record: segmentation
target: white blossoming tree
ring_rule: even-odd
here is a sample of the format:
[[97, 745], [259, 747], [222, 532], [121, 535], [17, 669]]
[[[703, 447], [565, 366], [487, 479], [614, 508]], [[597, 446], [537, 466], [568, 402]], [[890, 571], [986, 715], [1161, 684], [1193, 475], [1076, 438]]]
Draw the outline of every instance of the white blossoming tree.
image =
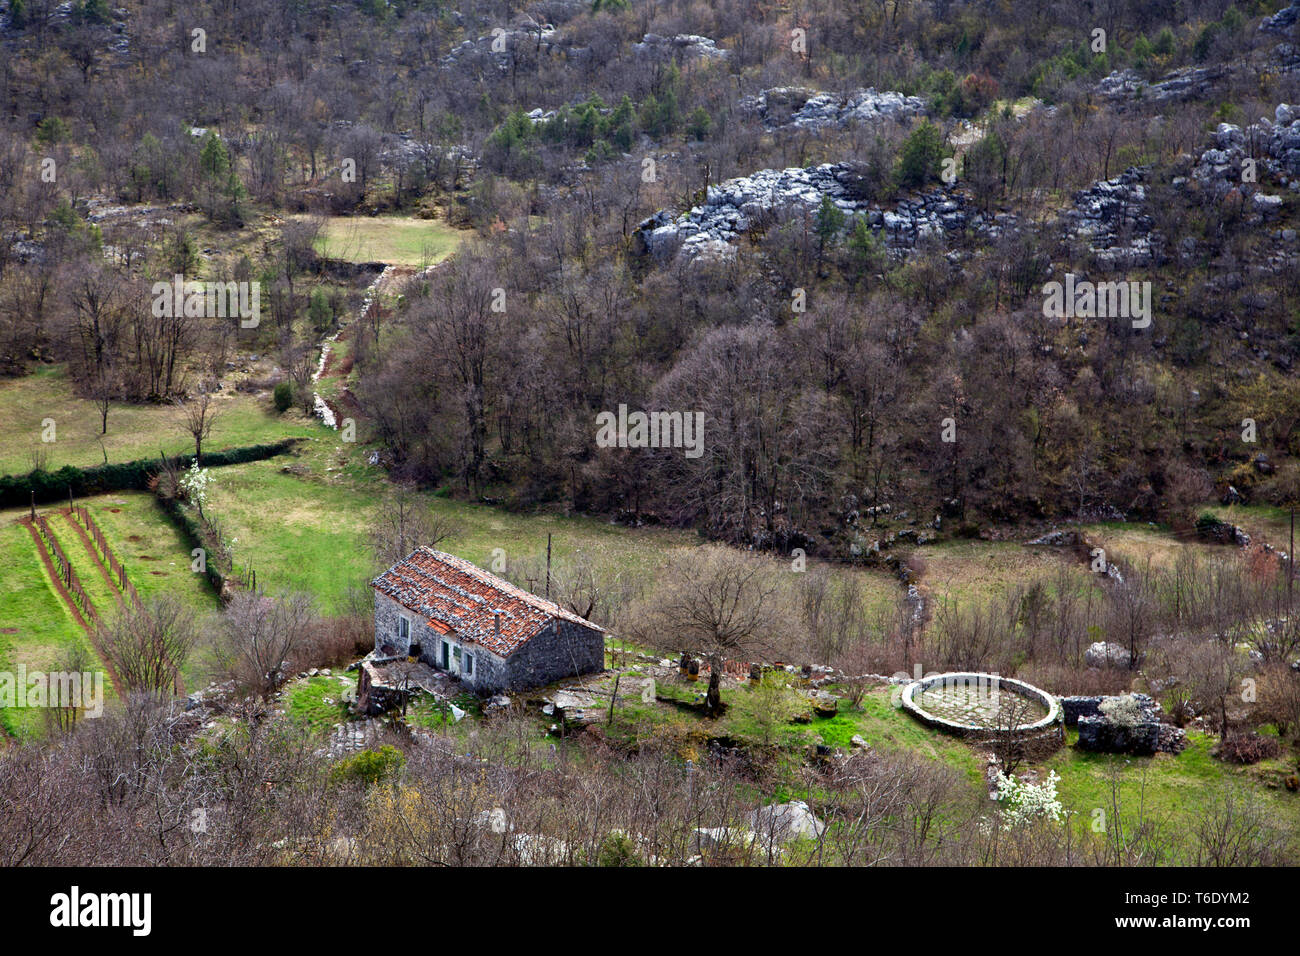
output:
[[185, 496], [198, 510], [200, 517], [203, 517], [203, 507], [207, 500], [209, 490], [212, 480], [208, 469], [200, 468], [196, 460], [182, 477], [179, 482], [180, 487]]
[[1044, 782], [1037, 784], [1029, 783], [1012, 776], [998, 774], [995, 798], [1002, 803], [1001, 816], [1003, 829], [1008, 830], [1040, 821], [1061, 822], [1064, 817], [1064, 810], [1057, 794], [1057, 783], [1060, 777], [1052, 770]]

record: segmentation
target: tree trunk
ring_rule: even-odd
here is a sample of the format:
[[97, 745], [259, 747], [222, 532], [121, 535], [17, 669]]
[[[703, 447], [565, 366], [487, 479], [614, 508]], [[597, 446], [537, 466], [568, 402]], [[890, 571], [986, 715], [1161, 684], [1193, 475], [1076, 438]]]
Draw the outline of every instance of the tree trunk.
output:
[[711, 663], [711, 670], [705, 703], [706, 716], [715, 717], [721, 713], [720, 682], [721, 670], [720, 662], [716, 658]]

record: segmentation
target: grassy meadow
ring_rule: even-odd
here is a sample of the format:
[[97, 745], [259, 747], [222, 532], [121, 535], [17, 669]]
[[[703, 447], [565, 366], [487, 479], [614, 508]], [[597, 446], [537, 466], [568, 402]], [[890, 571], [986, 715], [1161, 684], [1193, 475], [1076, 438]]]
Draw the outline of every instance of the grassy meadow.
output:
[[382, 262], [394, 265], [422, 267], [440, 262], [452, 254], [460, 243], [463, 233], [441, 221], [404, 216], [356, 217], [336, 216], [327, 218], [316, 243], [316, 250], [321, 256], [357, 262]]
[[[28, 376], [0, 381], [0, 474], [22, 474], [32, 470], [39, 456], [44, 456], [44, 468], [51, 472], [67, 464], [82, 467], [157, 457], [161, 453], [193, 453], [193, 439], [182, 427], [183, 411], [173, 405], [134, 405], [114, 402], [108, 414], [108, 434], [101, 434], [100, 412], [94, 403], [76, 395], [63, 365], [42, 366]], [[281, 416], [274, 413], [269, 394], [260, 397], [226, 388], [213, 398], [217, 417], [206, 447], [213, 449], [269, 443], [285, 438], [316, 435], [328, 429], [292, 408]], [[46, 419], [54, 421], [54, 441], [42, 442]]]

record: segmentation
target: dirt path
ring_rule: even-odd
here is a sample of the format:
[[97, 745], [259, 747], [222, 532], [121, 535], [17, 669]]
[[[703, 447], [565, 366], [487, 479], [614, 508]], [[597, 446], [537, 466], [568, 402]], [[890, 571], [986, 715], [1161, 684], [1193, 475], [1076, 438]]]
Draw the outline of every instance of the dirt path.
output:
[[98, 638], [95, 628], [88, 623], [60, 578], [51, 558], [39, 533], [28, 516], [18, 520], [27, 527], [46, 570], [48, 576], [60, 598], [73, 615], [77, 623], [85, 632], [92, 647], [102, 663], [119, 698], [124, 697], [122, 687], [115, 670], [109, 661]]
[[[382, 309], [379, 297], [397, 281], [415, 274], [415, 269], [388, 264], [366, 289], [361, 309], [351, 321], [340, 324], [339, 329], [320, 342], [321, 354], [317, 369], [312, 378], [313, 389], [325, 380], [335, 378], [346, 379], [347, 373], [335, 359], [336, 354], [333, 346], [338, 342], [347, 340], [354, 330], [356, 324], [367, 320], [372, 309]], [[355, 416], [360, 407], [344, 381], [334, 399], [327, 399], [316, 392], [314, 398], [316, 415], [326, 424], [337, 430], [343, 411], [351, 411]]]

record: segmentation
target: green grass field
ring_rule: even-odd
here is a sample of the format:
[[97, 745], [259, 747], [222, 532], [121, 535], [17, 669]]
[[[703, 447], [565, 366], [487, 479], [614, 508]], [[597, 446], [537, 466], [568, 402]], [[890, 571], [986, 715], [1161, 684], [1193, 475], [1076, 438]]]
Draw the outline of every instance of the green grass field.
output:
[[[73, 646], [84, 649], [92, 662], [100, 661], [95, 650], [55, 590], [29, 532], [17, 520], [27, 512], [20, 509], [0, 512], [0, 560], [6, 571], [0, 579], [0, 670], [15, 670], [20, 663], [30, 670], [50, 670]], [[143, 601], [165, 593], [180, 599], [196, 616], [204, 632], [218, 607], [216, 596], [205, 577], [190, 572], [189, 550], [182, 536], [145, 492], [125, 492], [79, 501], [90, 510]], [[116, 613], [121, 603], [120, 591], [104, 576], [72, 524], [58, 508], [41, 508], [97, 613], [105, 617]], [[43, 732], [42, 715], [37, 711], [0, 709], [0, 723], [11, 736]], [[201, 648], [187, 662], [181, 674], [188, 687], [205, 678], [207, 663]]]
[[317, 253], [326, 257], [358, 262], [383, 262], [388, 264], [421, 267], [442, 261], [454, 252], [464, 234], [440, 221], [398, 216], [375, 217], [331, 217], [327, 219], [316, 244]]
[[1087, 568], [1055, 548], [1031, 547], [1011, 542], [989, 542], [974, 540], [952, 540], [940, 542], [918, 549], [916, 553], [926, 566], [919, 585], [937, 600], [948, 599], [961, 603], [967, 602], [988, 603], [1020, 586], [1039, 580], [1052, 584], [1063, 569], [1081, 587], [1088, 586], [1090, 580]]
[[[1218, 739], [1189, 731], [1189, 747], [1179, 755], [1159, 754], [1149, 757], [1089, 753], [1073, 747], [1078, 735], [1071, 730], [1067, 745], [1043, 764], [1044, 769], [1055, 770], [1060, 777], [1057, 792], [1065, 808], [1077, 815], [1076, 821], [1081, 830], [1090, 826], [1098, 807], [1110, 815], [1112, 779], [1118, 779], [1121, 813], [1137, 815], [1140, 806], [1145, 814], [1157, 821], [1175, 846], [1186, 848], [1186, 834], [1195, 826], [1199, 813], [1218, 795], [1228, 793], [1260, 799], [1275, 823], [1291, 833], [1295, 850], [1300, 851], [1300, 846], [1294, 842], [1300, 835], [1300, 797], [1279, 786], [1282, 775], [1295, 772], [1296, 759], [1293, 752], [1246, 768], [1223, 763], [1210, 755]], [[1189, 864], [1192, 860], [1176, 859], [1176, 863]]]
[[[366, 543], [367, 530], [382, 499], [382, 486], [353, 453], [345, 466], [321, 452], [326, 442], [293, 465], [310, 469], [305, 476], [282, 472], [285, 457], [218, 469], [207, 512], [216, 517], [227, 537], [237, 537], [236, 564], [252, 563], [260, 584], [271, 591], [302, 590], [315, 595], [323, 610], [338, 608], [349, 584], [363, 584], [376, 569]], [[506, 563], [544, 556], [548, 531], [553, 534], [553, 559], [559, 562], [581, 553], [630, 575], [647, 575], [659, 567], [665, 549], [695, 544], [699, 539], [689, 533], [647, 529], [626, 529], [593, 519], [547, 515], [516, 515], [493, 508], [427, 495], [433, 513], [451, 520], [461, 532], [439, 545], [485, 567], [492, 565], [495, 549], [502, 549]]]
[[120, 590], [108, 580], [78, 534], [75, 526], [63, 512], [51, 509], [42, 509], [49, 524], [77, 576], [86, 595], [101, 618], [107, 619], [116, 613], [123, 599]]
[[315, 734], [325, 734], [335, 725], [348, 719], [347, 707], [343, 700], [345, 691], [355, 696], [357, 683], [354, 674], [342, 674], [331, 676], [316, 676], [293, 682], [286, 687], [284, 705], [289, 718]]
[[[193, 440], [181, 427], [182, 411], [171, 405], [131, 405], [115, 403], [108, 414], [108, 433], [102, 436], [98, 408], [91, 402], [75, 395], [64, 366], [45, 366], [22, 378], [0, 380], [0, 474], [23, 474], [33, 469], [35, 455], [45, 455], [45, 470], [53, 471], [64, 465], [88, 466], [157, 457], [161, 451], [171, 454], [193, 452]], [[319, 435], [330, 430], [293, 409], [281, 415], [275, 413], [269, 399], [225, 389], [214, 398], [218, 416], [206, 446], [213, 449], [269, 443], [288, 437]], [[45, 420], [53, 420], [53, 442], [42, 441]]]
[[89, 510], [120, 561], [142, 600], [166, 594], [176, 598], [195, 612], [208, 613], [218, 609], [217, 597], [206, 577], [191, 570], [190, 546], [181, 532], [163, 512], [151, 494], [127, 491], [80, 501]]
[[[272, 591], [302, 590], [314, 595], [323, 611], [340, 609], [350, 585], [363, 585], [376, 570], [367, 543], [367, 534], [384, 494], [378, 470], [362, 464], [362, 455], [347, 446], [321, 441], [307, 444], [298, 459], [280, 458], [217, 469], [207, 512], [219, 522], [226, 537], [237, 537], [236, 564], [252, 563], [260, 585]], [[629, 528], [596, 519], [545, 513], [523, 514], [428, 494], [424, 497], [435, 515], [453, 525], [458, 532], [438, 546], [489, 569], [501, 558], [507, 577], [517, 562], [544, 563], [548, 534], [552, 535], [552, 558], [557, 566], [575, 559], [589, 560], [596, 567], [613, 569], [633, 593], [654, 581], [665, 563], [665, 556], [675, 549], [697, 547], [702, 540], [691, 532], [653, 528]], [[895, 581], [883, 572], [841, 568], [836, 573], [865, 587], [870, 601], [881, 602], [902, 594]], [[295, 470], [306, 474], [285, 473], [289, 461]]]
[[[11, 510], [0, 512], [0, 565], [5, 569], [0, 576], [0, 670], [13, 671], [21, 664], [29, 670], [48, 670], [73, 648], [81, 648], [94, 655], [84, 633], [55, 590], [40, 560], [36, 546], [28, 530], [16, 521], [24, 512]], [[0, 723], [11, 736], [41, 732], [42, 713], [24, 709], [0, 709]]]

